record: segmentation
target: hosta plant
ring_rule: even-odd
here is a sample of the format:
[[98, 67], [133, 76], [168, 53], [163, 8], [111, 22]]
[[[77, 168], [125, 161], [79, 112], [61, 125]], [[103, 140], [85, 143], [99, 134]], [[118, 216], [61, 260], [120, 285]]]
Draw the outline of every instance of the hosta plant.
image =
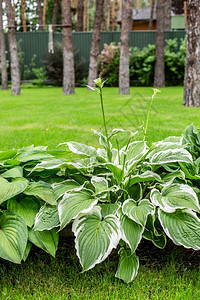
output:
[[[149, 146], [145, 140], [147, 133], [150, 110], [144, 127], [144, 138], [141, 142], [137, 140], [137, 134], [120, 129], [114, 129], [109, 133], [106, 126], [102, 94], [103, 82], [99, 79], [95, 81], [97, 86], [94, 90], [98, 92], [100, 97], [105, 133], [95, 132], [99, 140], [100, 147], [96, 150], [94, 147], [74, 142], [61, 143], [78, 157], [73, 161], [66, 160], [67, 151], [49, 151], [45, 148], [32, 148], [29, 153], [27, 148], [12, 152], [0, 153], [1, 162], [1, 210], [0, 223], [1, 227], [0, 252], [1, 257], [17, 263], [26, 258], [32, 243], [55, 256], [59, 231], [71, 224], [75, 239], [76, 251], [84, 272], [88, 270], [107, 258], [113, 249], [117, 248], [119, 255], [119, 261], [115, 276], [128, 283], [132, 281], [137, 274], [139, 266], [139, 259], [137, 255], [137, 247], [143, 238], [149, 240], [159, 248], [164, 248], [168, 236], [175, 244], [196, 250], [200, 250], [200, 208], [199, 204], [200, 190], [199, 158], [200, 148], [200, 130], [196, 130], [192, 124], [186, 128], [181, 137], [170, 137]], [[117, 136], [123, 134], [126, 138], [125, 146], [119, 148], [119, 142], [116, 142], [117, 147], [113, 147], [113, 140], [117, 140]], [[151, 106], [158, 90], [155, 90], [150, 103]]]

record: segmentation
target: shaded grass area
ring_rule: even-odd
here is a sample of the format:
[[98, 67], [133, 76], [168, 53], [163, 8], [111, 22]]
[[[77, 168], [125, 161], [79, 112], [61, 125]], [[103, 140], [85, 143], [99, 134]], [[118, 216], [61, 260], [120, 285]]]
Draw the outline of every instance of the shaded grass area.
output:
[[[81, 268], [75, 253], [73, 239], [65, 240], [61, 238], [58, 251], [55, 259], [36, 248], [32, 249], [30, 255], [25, 263], [17, 265], [1, 260], [0, 277], [0, 299], [11, 299], [15, 300], [28, 299], [140, 299], [200, 299], [200, 273], [199, 268], [200, 254], [168, 243], [166, 250], [158, 249], [148, 242], [142, 242], [137, 252], [141, 264], [138, 275], [134, 282], [127, 285], [114, 277], [118, 261], [117, 250], [104, 262], [86, 273], [81, 273]], [[39, 145], [48, 145], [50, 149], [55, 148], [60, 143], [73, 140], [97, 146], [98, 142], [90, 128], [102, 131], [102, 119], [98, 95], [83, 88], [76, 89], [76, 95], [63, 96], [60, 88], [29, 89], [24, 87], [21, 96], [10, 96], [10, 91], [6, 92], [0, 91], [0, 149], [2, 150], [27, 146], [32, 144]], [[180, 87], [164, 88], [154, 104], [149, 124], [149, 129], [147, 133], [147, 141], [152, 142], [162, 139], [170, 135], [180, 135], [184, 128], [191, 123], [200, 128], [199, 108], [188, 108], [182, 106], [182, 97], [183, 89]], [[120, 128], [136, 130], [145, 119], [147, 109], [152, 93], [151, 88], [131, 88], [131, 95], [118, 95], [118, 88], [104, 88], [105, 111], [109, 129]], [[142, 133], [138, 133], [137, 139], [142, 138]]]
[[[34, 89], [22, 88], [22, 96], [11, 96], [9, 91], [4, 92], [0, 91], [0, 149], [2, 150], [27, 146], [32, 144], [39, 145], [48, 145], [50, 149], [54, 148], [60, 143], [67, 141], [73, 140], [97, 146], [98, 142], [91, 129], [103, 130], [102, 123], [102, 118], [99, 99], [97, 94], [84, 88], [76, 88], [76, 95], [63, 96], [61, 88], [50, 88]], [[182, 106], [182, 97], [183, 91], [182, 87], [171, 87], [162, 89], [162, 93], [158, 95], [157, 99], [154, 103], [147, 135], [147, 140], [153, 142], [164, 138], [169, 135], [179, 135], [187, 125], [193, 122], [195, 126], [200, 127], [199, 108], [188, 108]], [[144, 122], [147, 112], [148, 104], [152, 94], [152, 88], [131, 88], [131, 95], [118, 95], [118, 88], [104, 88], [104, 98], [106, 117], [108, 129], [120, 128], [136, 130]], [[142, 138], [141, 133], [136, 138]]]
[[165, 250], [161, 250], [157, 249], [148, 242], [143, 242], [139, 247], [138, 254], [140, 258], [140, 267], [138, 275], [134, 282], [127, 285], [114, 277], [117, 266], [117, 250], [113, 251], [109, 258], [104, 262], [93, 269], [85, 273], [81, 273], [81, 269], [76, 256], [72, 239], [60, 240], [60, 245], [55, 259], [36, 248], [32, 249], [31, 253], [26, 262], [18, 266], [2, 260], [0, 273], [1, 279], [1, 285], [0, 299], [11, 299], [15, 300], [30, 299], [113, 299], [180, 299], [200, 299], [200, 272], [197, 266], [199, 263], [200, 253], [174, 246], [170, 243]]

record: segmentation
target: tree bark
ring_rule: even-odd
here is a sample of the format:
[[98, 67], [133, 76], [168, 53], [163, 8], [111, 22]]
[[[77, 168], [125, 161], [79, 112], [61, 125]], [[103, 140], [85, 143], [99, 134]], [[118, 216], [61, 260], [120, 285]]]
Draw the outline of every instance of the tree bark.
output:
[[18, 54], [16, 38], [14, 20], [13, 11], [11, 3], [11, 0], [6, 0], [6, 10], [8, 29], [8, 37], [10, 53], [11, 71], [11, 86], [12, 84], [11, 91], [12, 95], [19, 95], [21, 91], [20, 90], [20, 76], [19, 67]]
[[75, 89], [75, 85], [74, 64], [74, 55], [73, 48], [72, 33], [71, 12], [71, 0], [62, 0], [62, 18], [63, 32], [62, 30], [63, 38], [63, 94], [67, 95], [70, 94], [74, 94], [75, 92], [74, 87]]
[[119, 9], [118, 4], [118, 0], [114, 0], [113, 3], [113, 11], [112, 26], [112, 31], [116, 31], [117, 25], [118, 11]]
[[26, 25], [25, 10], [25, 0], [21, 0], [21, 12], [22, 18], [23, 32], [26, 32]]
[[122, 22], [120, 48], [120, 54], [119, 75], [119, 94], [129, 94], [130, 92], [130, 87], [129, 56], [129, 49], [130, 31], [132, 27], [132, 19], [133, 1], [131, 0], [122, 0]]
[[7, 70], [6, 55], [5, 38], [3, 28], [3, 13], [2, 4], [2, 0], [0, 0], [0, 42], [0, 48], [1, 66], [1, 84], [2, 90], [8, 90], [7, 75]]
[[44, 30], [43, 23], [43, 15], [42, 11], [41, 0], [37, 0], [37, 7], [38, 17], [39, 31], [43, 31]]
[[165, 29], [166, 31], [170, 31], [171, 29], [171, 16], [172, 0], [165, 0], [165, 13], [166, 11], [165, 18]]
[[43, 7], [43, 18], [42, 16], [43, 27], [45, 30], [46, 18], [46, 12], [47, 0], [44, 0]]
[[56, 32], [56, 27], [55, 25], [57, 24], [58, 14], [58, 8], [59, 0], [54, 0], [54, 2], [53, 13], [52, 18], [53, 32]]
[[111, 27], [112, 13], [112, 5], [111, 0], [108, 0], [107, 7], [108, 11], [107, 9], [107, 29], [111, 31]]
[[155, 5], [155, 0], [152, 0], [151, 5], [151, 10], [149, 22], [149, 30], [152, 30], [153, 20], [154, 11]]
[[183, 105], [189, 106], [200, 107], [200, 11], [199, 0], [187, 0], [187, 16], [186, 39], [186, 55], [185, 68], [184, 89], [184, 94]]
[[92, 42], [90, 54], [89, 74], [88, 79], [88, 85], [94, 87], [95, 85], [93, 81], [94, 80], [97, 78], [98, 70], [98, 61], [99, 51], [100, 39], [100, 35], [101, 25], [103, 20], [103, 16], [104, 0], [96, 0], [96, 7], [94, 24], [92, 38]]
[[77, 16], [76, 31], [81, 32], [83, 31], [83, 20], [84, 8], [84, 4], [83, 0], [77, 0]]
[[158, 0], [157, 3], [156, 16], [157, 14], [157, 21], [156, 40], [156, 44], [155, 59], [156, 59], [155, 63], [154, 82], [154, 87], [165, 87], [165, 74], [164, 55], [164, 6], [165, 4], [163, 0]]

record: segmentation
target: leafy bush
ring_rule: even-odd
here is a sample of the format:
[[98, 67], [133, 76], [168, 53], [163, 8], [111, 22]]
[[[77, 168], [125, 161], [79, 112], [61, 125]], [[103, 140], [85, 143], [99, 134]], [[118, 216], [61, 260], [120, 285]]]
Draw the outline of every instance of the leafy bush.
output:
[[[48, 79], [56, 86], [62, 86], [63, 76], [63, 55], [62, 44], [60, 43], [56, 43], [54, 47], [54, 53], [48, 53], [48, 54], [45, 61], [45, 66], [47, 73]], [[85, 59], [78, 59], [78, 53], [75, 49], [74, 54], [74, 58], [75, 76], [75, 80], [76, 86], [81, 86], [82, 82], [87, 75], [86, 69], [85, 65], [86, 63]]]
[[30, 82], [32, 83], [32, 84], [38, 87], [42, 87], [44, 84], [44, 83], [47, 79], [46, 72], [44, 68], [42, 67], [40, 68], [33, 68], [33, 72], [36, 78]]
[[[18, 264], [27, 257], [33, 243], [55, 257], [58, 241], [58, 229], [63, 230], [68, 224], [72, 224], [72, 230], [75, 236], [75, 245], [77, 254], [84, 271], [91, 269], [97, 264], [105, 260], [114, 248], [118, 248], [119, 254], [119, 263], [115, 276], [127, 282], [131, 282], [137, 274], [139, 263], [137, 248], [142, 238], [149, 240], [159, 248], [164, 248], [168, 237], [177, 245], [200, 250], [200, 174], [199, 165], [200, 143], [200, 130], [195, 129], [193, 125], [188, 126], [180, 137], [170, 137], [148, 146], [145, 140], [148, 127], [149, 110], [144, 130], [144, 137], [141, 142], [136, 139], [136, 133], [119, 129], [114, 129], [108, 134], [103, 106], [102, 90], [103, 84], [100, 79], [95, 81], [97, 88], [91, 88], [99, 93], [101, 104], [105, 134], [95, 131], [95, 135], [99, 138], [100, 148], [96, 148], [75, 142], [68, 142], [60, 144], [67, 147], [78, 157], [73, 162], [66, 159], [68, 151], [58, 150], [49, 151], [46, 147], [30, 147], [14, 150], [0, 152], [0, 230], [0, 257]], [[115, 149], [112, 144], [112, 140], [122, 133], [126, 139], [126, 145], [120, 148], [118, 141]], [[158, 90], [155, 90], [150, 103], [151, 106]]]
[[[130, 79], [131, 85], [138, 86], [152, 86], [154, 78], [155, 52], [155, 45], [149, 45], [141, 50], [136, 47], [130, 49]], [[185, 40], [181, 39], [181, 44], [178, 50], [177, 38], [172, 40], [168, 40], [165, 49], [165, 65], [166, 85], [182, 85], [184, 77], [185, 49]], [[100, 76], [104, 78], [108, 78], [107, 85], [112, 86], [118, 86], [119, 61], [120, 57], [120, 46], [116, 46], [112, 43], [109, 45], [105, 44], [100, 56], [99, 67], [100, 72]]]

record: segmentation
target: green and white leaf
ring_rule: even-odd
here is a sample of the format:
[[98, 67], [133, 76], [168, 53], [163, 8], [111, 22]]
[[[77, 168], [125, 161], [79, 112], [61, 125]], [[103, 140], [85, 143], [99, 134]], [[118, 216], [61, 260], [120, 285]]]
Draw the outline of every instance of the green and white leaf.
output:
[[78, 256], [84, 272], [92, 268], [97, 264], [101, 263], [102, 261], [106, 259], [111, 252], [113, 248], [116, 248], [119, 242], [120, 238], [120, 226], [119, 221], [117, 217], [113, 215], [109, 215], [102, 219], [100, 211], [101, 209], [100, 207], [96, 207], [90, 213], [85, 215], [81, 214], [73, 223], [72, 230], [75, 235], [75, 245]]
[[72, 141], [73, 142], [68, 142], [59, 144], [59, 146], [62, 145], [66, 144], [69, 148], [70, 151], [76, 154], [79, 154], [89, 156], [87, 157], [97, 156], [97, 152], [95, 148], [91, 146], [87, 146], [87, 145]]
[[25, 251], [24, 252], [23, 261], [27, 261], [26, 260], [29, 254], [32, 247], [32, 243], [29, 241], [28, 240]]
[[147, 218], [149, 214], [153, 214], [155, 210], [155, 208], [154, 206], [149, 200], [145, 199], [142, 200], [138, 203], [132, 199], [129, 199], [125, 201], [122, 206], [122, 210], [123, 214], [127, 215], [130, 219], [136, 222], [142, 226], [142, 227], [145, 226], [147, 219]]
[[177, 245], [181, 245], [187, 248], [192, 248], [195, 250], [200, 250], [200, 220], [195, 213], [188, 209], [189, 210], [178, 210], [173, 213], [167, 213], [159, 209], [158, 214], [159, 219], [164, 230], [167, 236]]
[[118, 184], [119, 184], [122, 178], [122, 166], [120, 165], [115, 165], [111, 163], [106, 163], [104, 164], [103, 164], [106, 168], [112, 172]]
[[56, 200], [62, 196], [64, 195], [64, 193], [68, 191], [81, 189], [82, 187], [79, 183], [74, 180], [68, 180], [58, 183], [56, 183], [52, 184], [53, 191], [56, 198]]
[[172, 185], [168, 185], [164, 188], [163, 188], [161, 194], [157, 189], [153, 189], [151, 192], [150, 197], [153, 204], [160, 207], [163, 211], [168, 212], [170, 213], [175, 212], [176, 209], [183, 209], [187, 208], [192, 209], [198, 211], [200, 211], [199, 203], [198, 198], [196, 194], [192, 188], [190, 186], [182, 184], [170, 184]]
[[116, 277], [122, 280], [126, 283], [128, 283], [132, 282], [137, 275], [139, 267], [139, 260], [135, 253], [132, 253], [132, 255], [129, 249], [120, 248], [120, 257], [117, 271], [115, 275], [115, 277]]
[[93, 194], [90, 190], [84, 189], [83, 189], [79, 191], [74, 191], [70, 193], [65, 193], [61, 201], [59, 202], [58, 207], [58, 212], [61, 225], [60, 230], [64, 228], [66, 225], [70, 223], [72, 219], [75, 219], [78, 215], [80, 213], [87, 213], [97, 204], [98, 200], [94, 198]]
[[56, 198], [55, 196], [52, 188], [51, 185], [43, 181], [38, 181], [40, 182], [31, 182], [24, 192], [27, 195], [32, 195], [40, 198], [44, 201], [52, 205], [55, 205], [56, 203]]
[[130, 177], [130, 180], [128, 177], [125, 182], [125, 187], [129, 187], [137, 183], [141, 182], [154, 181], [154, 180], [159, 182], [163, 182], [162, 181], [161, 177], [157, 174], [151, 171], [147, 171], [141, 174], [138, 174]]
[[56, 231], [56, 229], [41, 231], [35, 231], [31, 229], [29, 229], [28, 233], [28, 237], [30, 241], [38, 247], [42, 249], [46, 252], [55, 257], [56, 252], [58, 244], [58, 234]]
[[13, 212], [6, 211], [0, 214], [0, 257], [15, 263], [20, 263], [23, 258], [27, 243], [28, 233], [26, 224], [23, 218], [19, 215]]
[[14, 179], [10, 182], [4, 178], [0, 176], [0, 204], [9, 199], [21, 193], [26, 189], [28, 185], [28, 181], [24, 178], [16, 178]]
[[108, 188], [108, 181], [103, 177], [94, 176], [91, 178], [91, 182], [95, 188], [95, 192], [96, 194], [106, 191]]
[[134, 253], [138, 246], [142, 238], [142, 234], [144, 230], [144, 227], [135, 222], [125, 215], [121, 213], [119, 213], [120, 217], [121, 239], [127, 243], [133, 253]]
[[13, 199], [8, 200], [7, 205], [7, 209], [9, 210], [17, 213], [24, 218], [25, 221], [27, 226], [32, 227], [32, 226], [34, 223], [36, 214], [38, 213], [40, 207], [38, 202], [34, 198], [28, 197], [24, 197], [19, 200]]
[[102, 217], [104, 217], [111, 214], [112, 215], [116, 215], [117, 211], [118, 211], [119, 205], [118, 203], [113, 203], [115, 204], [110, 203], [112, 204], [102, 204], [98, 205], [101, 207], [101, 213]]
[[20, 166], [16, 166], [16, 167], [10, 169], [1, 174], [2, 177], [6, 178], [10, 178], [23, 177], [23, 170]]
[[41, 207], [35, 218], [35, 222], [33, 230], [40, 231], [46, 230], [50, 230], [60, 225], [57, 206], [55, 206], [45, 205]]

